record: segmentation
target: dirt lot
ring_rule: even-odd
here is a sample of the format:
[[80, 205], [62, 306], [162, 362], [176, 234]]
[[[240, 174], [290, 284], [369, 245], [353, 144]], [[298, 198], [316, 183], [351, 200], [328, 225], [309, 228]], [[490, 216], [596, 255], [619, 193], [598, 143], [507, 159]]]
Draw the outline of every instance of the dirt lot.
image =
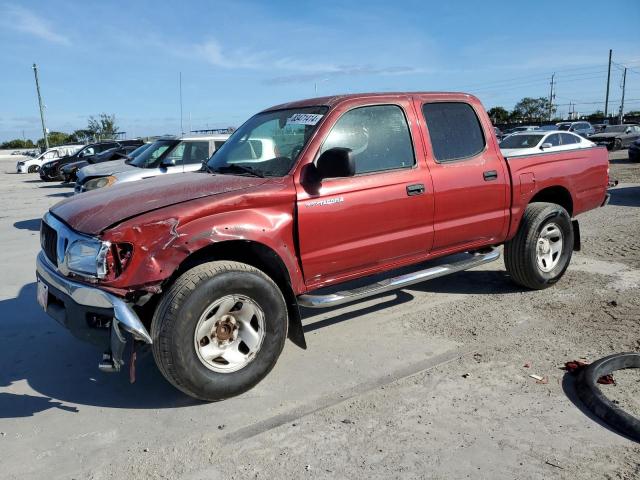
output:
[[[625, 151], [612, 155], [611, 176], [620, 180], [609, 206], [581, 216], [583, 250], [575, 254], [567, 274], [557, 286], [541, 292], [524, 291], [510, 284], [501, 261], [352, 306], [304, 314], [309, 348], [305, 353], [289, 344], [274, 372], [260, 385], [243, 396], [215, 404], [199, 404], [173, 390], [162, 378], [148, 356], [138, 363], [138, 382], [130, 386], [125, 375], [108, 375], [97, 372], [98, 353], [74, 339], [38, 309], [35, 301], [34, 258], [38, 248], [39, 218], [48, 207], [69, 193], [69, 188], [38, 182], [37, 176], [0, 173], [0, 215], [2, 282], [0, 286], [0, 452], [3, 478], [155, 478], [214, 479], [239, 478], [349, 478], [640, 479], [640, 446], [612, 431], [588, 414], [574, 396], [573, 379], [559, 368], [567, 361], [583, 357], [593, 360], [610, 353], [640, 349], [640, 165], [624, 161]], [[640, 379], [636, 372], [625, 372], [606, 391], [632, 413], [640, 414]], [[0, 159], [0, 172], [12, 172], [17, 157]], [[529, 374], [547, 377], [548, 383], [537, 383]]]

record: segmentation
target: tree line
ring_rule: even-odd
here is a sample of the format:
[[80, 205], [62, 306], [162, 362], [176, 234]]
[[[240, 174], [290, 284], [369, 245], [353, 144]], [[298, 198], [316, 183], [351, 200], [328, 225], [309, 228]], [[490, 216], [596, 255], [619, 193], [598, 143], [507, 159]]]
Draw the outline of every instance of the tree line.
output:
[[[103, 113], [96, 116], [90, 116], [86, 128], [76, 130], [69, 134], [57, 131], [49, 132], [47, 136], [49, 141], [50, 146], [77, 143], [85, 143], [107, 139], [114, 139], [119, 129], [116, 122], [115, 115]], [[0, 149], [44, 148], [45, 144], [44, 138], [40, 138], [35, 143], [30, 139], [14, 139], [0, 144]]]
[[[551, 120], [556, 121], [560, 121], [564, 119], [555, 117], [557, 110], [555, 106], [549, 102], [549, 98], [541, 97], [537, 98], [525, 97], [514, 106], [513, 110], [509, 111], [500, 105], [492, 108], [487, 112], [493, 124], [505, 124], [525, 122], [530, 123], [538, 123]], [[586, 120], [594, 122], [599, 121], [605, 118], [604, 114], [601, 110], [597, 110], [589, 115], [581, 116]], [[640, 116], [640, 111], [625, 112], [625, 116], [633, 117]]]

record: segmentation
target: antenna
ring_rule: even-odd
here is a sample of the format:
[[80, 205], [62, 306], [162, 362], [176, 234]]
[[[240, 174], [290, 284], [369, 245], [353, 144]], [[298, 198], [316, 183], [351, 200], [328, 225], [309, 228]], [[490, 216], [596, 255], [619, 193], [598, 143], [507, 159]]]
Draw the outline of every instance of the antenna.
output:
[[181, 136], [184, 136], [183, 119], [183, 113], [182, 92], [182, 85], [181, 72], [179, 72], [179, 91], [180, 111], [180, 126]]

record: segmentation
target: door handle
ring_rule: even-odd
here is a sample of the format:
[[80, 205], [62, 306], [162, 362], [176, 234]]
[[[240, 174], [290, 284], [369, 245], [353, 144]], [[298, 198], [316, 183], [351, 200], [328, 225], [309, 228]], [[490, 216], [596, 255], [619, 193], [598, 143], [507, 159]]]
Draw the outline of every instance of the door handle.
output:
[[423, 194], [425, 191], [425, 185], [423, 184], [411, 184], [413, 185], [408, 185], [406, 188], [407, 195], [411, 196]]
[[492, 171], [487, 171], [483, 172], [483, 176], [485, 181], [490, 181], [495, 180], [498, 178], [498, 174], [496, 170], [490, 170]]

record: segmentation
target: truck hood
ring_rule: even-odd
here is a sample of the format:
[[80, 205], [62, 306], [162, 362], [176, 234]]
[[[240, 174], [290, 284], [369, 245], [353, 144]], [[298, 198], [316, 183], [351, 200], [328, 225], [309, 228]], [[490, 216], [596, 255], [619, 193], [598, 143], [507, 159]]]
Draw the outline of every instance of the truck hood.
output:
[[107, 176], [120, 172], [130, 170], [138, 170], [138, 167], [127, 164], [123, 159], [88, 165], [82, 169], [78, 176], [78, 180], [81, 181], [85, 178]]
[[90, 235], [96, 235], [108, 228], [130, 218], [161, 208], [195, 199], [259, 186], [269, 180], [255, 177], [224, 175], [215, 175], [204, 173], [186, 173], [156, 177], [103, 188], [81, 194], [62, 201], [51, 208], [50, 212], [76, 231]]

